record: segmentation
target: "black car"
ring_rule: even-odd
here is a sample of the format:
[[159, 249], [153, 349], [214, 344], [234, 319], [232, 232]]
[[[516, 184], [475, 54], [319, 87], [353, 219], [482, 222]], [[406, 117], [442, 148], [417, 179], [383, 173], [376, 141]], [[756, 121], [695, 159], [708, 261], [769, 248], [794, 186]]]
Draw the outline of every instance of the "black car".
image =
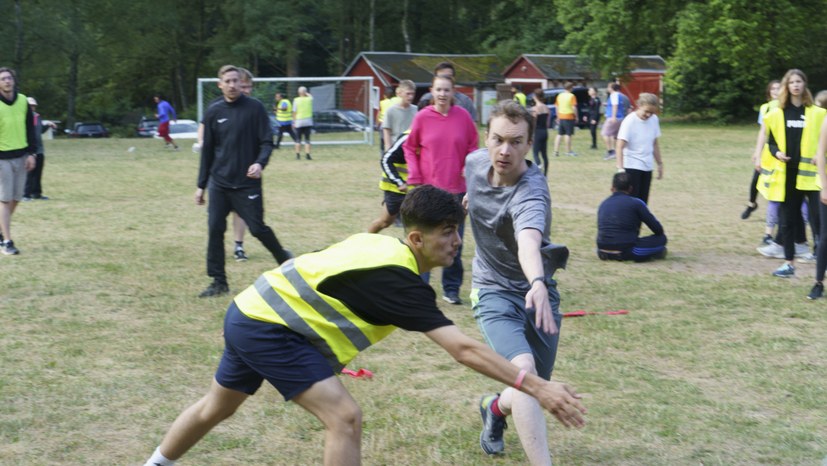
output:
[[338, 132], [365, 131], [369, 125], [367, 117], [364, 113], [356, 110], [333, 109], [329, 110], [318, 111], [313, 113], [313, 128], [315, 132], [323, 133], [330, 132]]
[[[577, 108], [580, 118], [577, 122], [577, 127], [582, 129], [588, 127], [588, 122], [581, 117], [588, 114], [588, 102], [590, 98], [588, 94], [588, 87], [578, 86], [573, 88], [571, 92], [574, 94], [577, 101]], [[555, 103], [557, 95], [565, 91], [565, 88], [549, 88], [543, 90], [545, 98], [545, 103], [550, 106], [553, 118], [556, 118], [556, 110]], [[533, 106], [533, 93], [527, 106]]]
[[135, 135], [138, 137], [153, 137], [157, 132], [158, 127], [160, 123], [157, 118], [143, 116], [139, 122], [136, 128]]
[[74, 138], [108, 138], [110, 135], [107, 129], [99, 122], [77, 122], [72, 130], [65, 130], [68, 136]]

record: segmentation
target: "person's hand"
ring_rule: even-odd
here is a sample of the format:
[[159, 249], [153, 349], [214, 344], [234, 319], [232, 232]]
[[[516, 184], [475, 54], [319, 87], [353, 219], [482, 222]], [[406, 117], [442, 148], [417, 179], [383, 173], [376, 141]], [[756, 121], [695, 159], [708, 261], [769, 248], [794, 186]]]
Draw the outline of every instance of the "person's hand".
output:
[[466, 213], [467, 214], [469, 202], [467, 192], [463, 197], [461, 203], [463, 208]]
[[662, 163], [658, 163], [657, 166], [657, 178], [658, 180], [662, 179], [664, 170], [663, 168], [663, 164]]
[[548, 381], [535, 396], [541, 406], [557, 418], [560, 423], [567, 427], [572, 427], [579, 428], [585, 426], [585, 420], [583, 416], [587, 411], [580, 400], [582, 397], [566, 384], [552, 381]]
[[617, 118], [615, 117], [610, 117], [607, 119], [613, 122], [616, 122], [617, 120]]
[[779, 151], [775, 153], [777, 159], [784, 162], [787, 162], [792, 159], [783, 152]]
[[548, 296], [548, 291], [547, 286], [543, 281], [537, 280], [532, 285], [530, 290], [526, 295], [526, 309], [533, 309], [535, 312], [535, 324], [537, 328], [548, 334], [552, 335], [558, 333], [558, 329], [554, 320]]
[[205, 204], [204, 193], [204, 189], [200, 188], [198, 188], [195, 193], [194, 197], [196, 205], [203, 205]]
[[261, 178], [262, 166], [258, 163], [253, 163], [248, 169], [246, 176], [249, 178], [257, 179]]
[[592, 125], [596, 125], [597, 123], [597, 121], [595, 120], [591, 120], [590, 124]]
[[29, 154], [26, 158], [25, 163], [25, 167], [26, 171], [33, 171], [36, 166], [36, 158], [35, 154]]
[[407, 193], [409, 189], [409, 186], [405, 183], [401, 184], [403, 185], [398, 186], [399, 191], [400, 191], [403, 193]]

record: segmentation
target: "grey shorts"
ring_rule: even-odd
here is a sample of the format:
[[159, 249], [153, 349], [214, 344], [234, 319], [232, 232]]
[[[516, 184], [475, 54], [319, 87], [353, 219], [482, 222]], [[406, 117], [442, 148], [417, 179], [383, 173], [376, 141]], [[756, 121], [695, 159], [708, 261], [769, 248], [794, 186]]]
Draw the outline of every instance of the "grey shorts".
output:
[[0, 202], [20, 201], [24, 194], [27, 175], [25, 164], [27, 156], [24, 156], [11, 159], [0, 159]]
[[623, 118], [618, 118], [614, 122], [607, 118], [604, 122], [601, 131], [601, 135], [611, 137], [617, 137], [622, 119]]
[[558, 120], [558, 135], [566, 135], [570, 136], [574, 134], [575, 120]]
[[[509, 360], [521, 354], [529, 353], [533, 355], [536, 369], [539, 376], [548, 380], [553, 370], [559, 337], [559, 332], [552, 336], [535, 327], [535, 311], [525, 309], [525, 292], [520, 292], [486, 289], [474, 289], [472, 293], [472, 304], [474, 315], [483, 336], [491, 348], [499, 354]], [[559, 331], [563, 317], [559, 311], [560, 298], [553, 280], [549, 286], [549, 297], [555, 322]]]

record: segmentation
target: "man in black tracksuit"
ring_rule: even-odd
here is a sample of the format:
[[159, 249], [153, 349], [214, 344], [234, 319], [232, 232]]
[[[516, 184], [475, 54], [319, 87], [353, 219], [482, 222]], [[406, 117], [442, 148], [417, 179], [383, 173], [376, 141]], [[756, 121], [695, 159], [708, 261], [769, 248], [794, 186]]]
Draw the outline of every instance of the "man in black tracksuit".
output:
[[204, 117], [204, 139], [195, 200], [197, 204], [204, 205], [204, 188], [209, 190], [208, 225], [207, 274], [214, 280], [199, 296], [204, 297], [218, 296], [229, 292], [225, 269], [224, 235], [227, 225], [226, 218], [233, 209], [246, 222], [252, 235], [258, 239], [271, 253], [279, 264], [293, 256], [279, 242], [271, 228], [264, 224], [261, 173], [268, 162], [272, 149], [272, 134], [266, 109], [260, 101], [241, 95], [239, 73], [236, 67], [226, 65], [219, 70], [219, 83], [224, 99], [210, 106]]

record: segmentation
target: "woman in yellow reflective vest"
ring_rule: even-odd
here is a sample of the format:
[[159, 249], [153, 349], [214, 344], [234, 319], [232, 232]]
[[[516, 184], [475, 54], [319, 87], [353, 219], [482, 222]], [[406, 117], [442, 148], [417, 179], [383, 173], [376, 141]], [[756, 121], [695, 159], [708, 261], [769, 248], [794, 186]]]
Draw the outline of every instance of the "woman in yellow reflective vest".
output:
[[[766, 131], [764, 125], [764, 118], [769, 111], [777, 107], [778, 103], [777, 97], [780, 90], [780, 80], [772, 80], [767, 84], [766, 93], [767, 102], [761, 105], [759, 110], [757, 123], [759, 124], [759, 130], [757, 135], [755, 148], [751, 159], [754, 166], [753, 176], [750, 184], [749, 195], [749, 201], [746, 207], [740, 217], [745, 220], [749, 218], [752, 212], [758, 208], [757, 201], [758, 189], [757, 185], [761, 171], [761, 155], [766, 143]], [[774, 201], [769, 201], [767, 206], [766, 219], [766, 227], [764, 237], [762, 241], [764, 245], [768, 245], [772, 240], [773, 231], [778, 222], [779, 203]]]
[[[806, 199], [809, 207], [809, 219], [814, 238], [818, 237], [819, 226], [817, 173], [813, 158], [818, 145], [818, 133], [827, 111], [814, 105], [812, 95], [808, 89], [806, 76], [801, 70], [791, 69], [783, 77], [778, 98], [778, 107], [770, 111], [764, 119], [767, 135], [767, 151], [762, 158], [762, 168], [768, 168], [767, 173], [760, 176], [764, 179], [763, 189], [768, 200], [781, 201], [781, 235], [783, 242], [785, 263], [773, 272], [774, 276], [785, 278], [793, 277], [795, 272], [794, 260], [796, 255], [795, 240], [801, 224], [799, 219], [801, 203]], [[799, 255], [809, 253], [798, 251]]]

